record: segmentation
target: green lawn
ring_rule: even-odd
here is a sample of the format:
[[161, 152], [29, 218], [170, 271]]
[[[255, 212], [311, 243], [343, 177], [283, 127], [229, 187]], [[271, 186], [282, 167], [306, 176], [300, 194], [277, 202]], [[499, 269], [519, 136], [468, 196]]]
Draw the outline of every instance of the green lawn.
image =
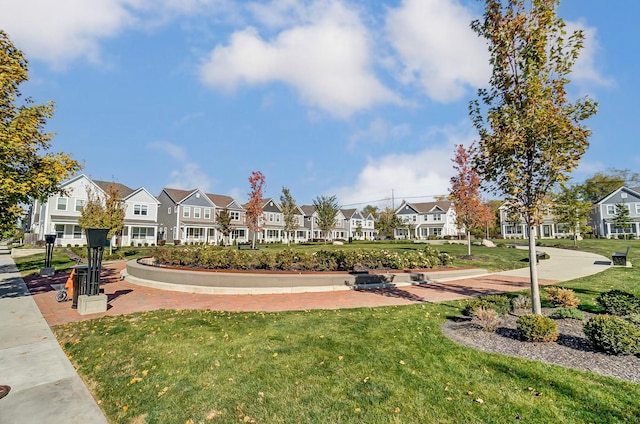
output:
[[[57, 338], [113, 423], [196, 423], [219, 422], [296, 423], [583, 423], [633, 423], [640, 415], [640, 385], [553, 365], [481, 352], [453, 343], [443, 336], [439, 328], [444, 319], [460, 314], [461, 302], [450, 303], [328, 311], [324, 310], [280, 313], [245, 313], [166, 310], [115, 317], [108, 317], [54, 327]], [[640, 277], [636, 269], [615, 268], [596, 275], [562, 284], [576, 291], [585, 310], [598, 310], [594, 300], [601, 291], [617, 288], [640, 294]], [[580, 243], [592, 251], [607, 254], [631, 243], [631, 261], [639, 260], [634, 242], [594, 240]], [[527, 254], [513, 249], [488, 249], [473, 247], [473, 255], [522, 255], [510, 262], [516, 264]], [[466, 253], [465, 246], [437, 246], [455, 255]], [[397, 249], [410, 248], [410, 244], [393, 244]]]
[[640, 415], [640, 385], [551, 365], [481, 352], [455, 344], [443, 336], [439, 328], [445, 317], [459, 314], [459, 308], [445, 305], [415, 305], [411, 306], [343, 310], [276, 313], [238, 313], [207, 311], [160, 311], [104, 318], [59, 326], [54, 329], [60, 342], [112, 422], [159, 423], [253, 422], [266, 423], [496, 423], [518, 422], [516, 416], [526, 423], [631, 422]]

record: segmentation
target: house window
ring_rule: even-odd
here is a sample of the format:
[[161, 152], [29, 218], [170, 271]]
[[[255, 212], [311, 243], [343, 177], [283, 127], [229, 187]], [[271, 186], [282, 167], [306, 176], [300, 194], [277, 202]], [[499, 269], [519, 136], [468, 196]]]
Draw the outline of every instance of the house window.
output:
[[148, 228], [146, 227], [132, 227], [132, 239], [145, 239], [147, 236], [147, 232]]
[[201, 216], [201, 208], [194, 208], [194, 218], [200, 218]]
[[134, 207], [134, 215], [145, 216], [149, 215], [148, 214], [148, 206], [146, 205], [135, 204]]
[[67, 205], [68, 199], [64, 197], [59, 197], [57, 200], [57, 205], [56, 209], [59, 211], [66, 211], [67, 209]]
[[636, 215], [640, 215], [640, 203], [636, 203], [635, 206]]
[[232, 231], [232, 238], [237, 239], [244, 239], [245, 237], [245, 230], [243, 229], [237, 229]]
[[433, 231], [433, 235], [437, 236], [441, 236], [442, 234], [442, 228], [434, 228]]
[[194, 228], [192, 227], [187, 229], [187, 238], [191, 239], [195, 239], [202, 238], [202, 237], [204, 233], [204, 229], [202, 228]]
[[62, 224], [56, 224], [55, 227], [56, 238], [59, 239], [65, 238], [64, 237], [64, 232], [65, 226]]
[[238, 211], [230, 211], [229, 213], [232, 220], [236, 220], [236, 221], [240, 219], [240, 212]]
[[437, 214], [433, 214], [434, 221], [442, 221], [442, 215], [439, 213], [435, 213]]
[[274, 220], [274, 215], [273, 213], [269, 213], [268, 216], [268, 218], [269, 222], [273, 222]]
[[275, 214], [276, 222], [280, 222], [280, 214]]
[[616, 213], [616, 206], [614, 205], [607, 205], [607, 215], [615, 215]]
[[171, 213], [172, 208], [170, 207], [168, 207], [168, 214], [172, 214]]
[[75, 202], [75, 211], [80, 212], [81, 212], [86, 202], [84, 199], [76, 199]]
[[211, 209], [207, 208], [205, 208], [204, 211], [204, 218], [206, 219], [210, 219], [211, 217]]
[[183, 217], [188, 218], [190, 217], [190, 207], [185, 206], [184, 208], [183, 206]]
[[82, 229], [80, 226], [76, 225], [74, 225], [73, 230], [73, 237], [74, 239], [78, 239], [82, 238]]
[[277, 239], [279, 236], [279, 230], [267, 230], [267, 238], [272, 239]]

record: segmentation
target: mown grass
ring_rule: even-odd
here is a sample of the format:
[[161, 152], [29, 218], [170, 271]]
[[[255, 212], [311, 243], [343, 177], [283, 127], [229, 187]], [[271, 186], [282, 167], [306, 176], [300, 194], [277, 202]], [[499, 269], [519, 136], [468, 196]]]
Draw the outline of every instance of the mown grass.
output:
[[58, 339], [94, 394], [111, 422], [160, 423], [250, 422], [267, 423], [412, 423], [509, 422], [560, 423], [589, 422], [598, 423], [631, 422], [640, 416], [640, 385], [542, 363], [480, 352], [454, 343], [445, 338], [439, 328], [446, 316], [457, 315], [460, 309], [450, 305], [415, 305], [411, 306], [343, 310], [276, 313], [246, 313], [164, 310], [67, 324], [54, 329]]

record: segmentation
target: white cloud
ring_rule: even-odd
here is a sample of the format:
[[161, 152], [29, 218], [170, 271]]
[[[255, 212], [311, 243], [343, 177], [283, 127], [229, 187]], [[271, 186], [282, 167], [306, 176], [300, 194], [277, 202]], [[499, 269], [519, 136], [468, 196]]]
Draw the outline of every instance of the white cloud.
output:
[[42, 0], [0, 0], [0, 26], [17, 46], [26, 53], [28, 58], [42, 60], [59, 69], [64, 68], [75, 60], [85, 60], [94, 64], [102, 64], [100, 43], [107, 39], [117, 37], [124, 31], [131, 28], [140, 29], [164, 24], [182, 15], [223, 14], [231, 20], [237, 6], [230, 0]]
[[313, 6], [314, 13], [311, 20], [282, 31], [272, 40], [264, 40], [255, 28], [250, 27], [232, 34], [228, 44], [214, 48], [207, 60], [202, 65], [200, 71], [203, 82], [210, 86], [232, 91], [242, 84], [251, 85], [280, 82], [294, 87], [304, 103], [323, 109], [338, 117], [347, 117], [353, 113], [379, 103], [398, 102], [398, 98], [378, 81], [372, 70], [372, 47], [366, 27], [361, 23], [356, 12], [348, 9], [338, 2], [316, 2]]
[[212, 181], [198, 163], [189, 160], [186, 152], [183, 147], [166, 141], [150, 142], [147, 147], [155, 151], [160, 151], [168, 155], [172, 160], [172, 162], [176, 168], [171, 170], [168, 175], [168, 182], [164, 185], [171, 188], [188, 190], [198, 188], [206, 192], [210, 190]]
[[342, 186], [330, 192], [337, 193], [339, 201], [344, 205], [364, 203], [372, 203], [378, 200], [390, 198], [393, 190], [397, 207], [403, 198], [416, 197], [422, 198], [412, 200], [416, 202], [421, 202], [433, 200], [425, 197], [439, 195], [448, 195], [450, 184], [450, 179], [454, 174], [452, 159], [454, 155], [454, 145], [461, 145], [469, 146], [477, 136], [464, 122], [456, 126], [430, 129], [421, 137], [431, 144], [423, 150], [415, 153], [393, 154], [369, 160], [361, 171], [353, 184], [346, 186]]
[[465, 93], [468, 87], [476, 88], [487, 84], [490, 74], [486, 44], [470, 29], [470, 23], [474, 18], [469, 10], [454, 0], [404, 0], [398, 8], [389, 10], [386, 25], [386, 30], [391, 44], [399, 55], [402, 62], [401, 80], [406, 83], [415, 83], [423, 87], [426, 93], [431, 99], [445, 103], [460, 99]]
[[582, 86], [591, 86], [595, 85], [608, 87], [613, 85], [616, 82], [611, 78], [606, 77], [602, 75], [596, 64], [596, 57], [600, 47], [597, 37], [597, 29], [593, 27], [588, 26], [582, 22], [566, 22], [566, 33], [570, 34], [577, 30], [582, 30], [585, 37], [583, 47], [572, 71], [570, 78], [576, 83]]
[[408, 136], [411, 130], [408, 124], [391, 125], [382, 118], [376, 118], [370, 122], [369, 126], [366, 129], [356, 132], [349, 137], [349, 141], [347, 147], [348, 150], [354, 150], [357, 144], [365, 143], [370, 144], [383, 144], [389, 139], [396, 139]]
[[0, 19], [0, 25], [18, 47], [26, 52], [28, 57], [43, 60], [59, 68], [65, 67], [70, 62], [80, 57], [96, 64], [100, 59], [100, 48], [99, 43], [102, 39], [116, 36], [121, 30], [137, 22], [130, 10], [139, 4], [140, 0], [59, 0], [55, 1], [43, 0], [23, 0], [19, 1], [2, 1]]

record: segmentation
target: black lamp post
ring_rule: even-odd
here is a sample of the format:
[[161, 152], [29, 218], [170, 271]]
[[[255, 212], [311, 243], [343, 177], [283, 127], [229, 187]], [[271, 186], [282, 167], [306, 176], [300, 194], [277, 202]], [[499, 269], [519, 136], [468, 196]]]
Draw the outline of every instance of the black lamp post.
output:
[[99, 289], [101, 265], [104, 248], [107, 239], [108, 229], [96, 228], [88, 228], [85, 230], [87, 241], [87, 252], [88, 268], [87, 289], [85, 293], [90, 296], [99, 295]]
[[52, 276], [55, 274], [55, 270], [52, 265], [52, 255], [55, 242], [56, 236], [55, 234], [46, 234], [45, 237], [45, 260], [44, 267], [40, 269], [40, 276]]

